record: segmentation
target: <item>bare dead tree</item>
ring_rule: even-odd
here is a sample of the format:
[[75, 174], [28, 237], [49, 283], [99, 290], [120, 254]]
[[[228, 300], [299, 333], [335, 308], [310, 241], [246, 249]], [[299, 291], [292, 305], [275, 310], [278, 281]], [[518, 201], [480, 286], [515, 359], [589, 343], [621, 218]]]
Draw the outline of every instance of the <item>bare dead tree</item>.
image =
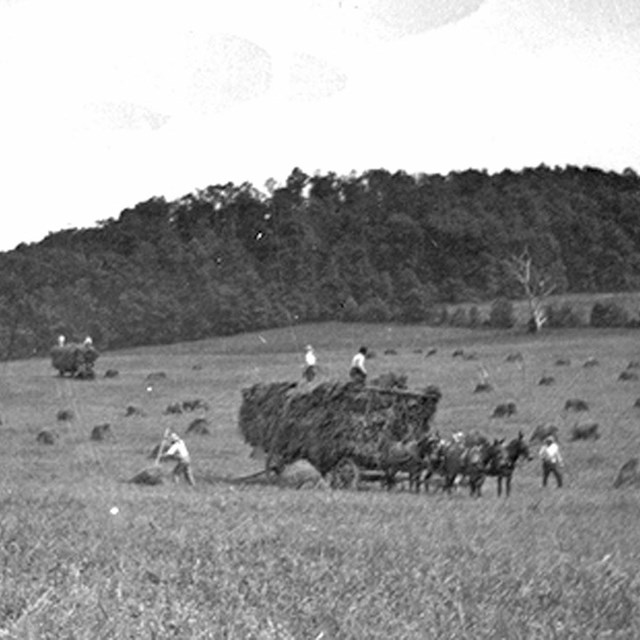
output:
[[528, 302], [530, 319], [529, 326], [532, 332], [536, 332], [540, 330], [547, 320], [544, 304], [546, 299], [556, 288], [556, 283], [532, 263], [532, 259], [526, 247], [521, 255], [511, 255], [504, 261], [509, 272], [521, 286]]

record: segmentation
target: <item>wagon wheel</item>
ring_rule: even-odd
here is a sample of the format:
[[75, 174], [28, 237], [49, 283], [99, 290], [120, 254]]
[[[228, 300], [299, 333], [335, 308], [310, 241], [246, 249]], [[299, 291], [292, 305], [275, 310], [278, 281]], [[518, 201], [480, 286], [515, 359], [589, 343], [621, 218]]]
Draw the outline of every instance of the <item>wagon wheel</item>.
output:
[[350, 457], [345, 457], [340, 460], [336, 466], [332, 469], [330, 481], [331, 488], [338, 489], [357, 489], [359, 485], [360, 475], [360, 471], [356, 463]]
[[276, 454], [269, 452], [266, 457], [265, 464], [265, 473], [267, 480], [272, 481], [276, 480], [280, 474], [281, 468], [281, 462], [280, 457]]

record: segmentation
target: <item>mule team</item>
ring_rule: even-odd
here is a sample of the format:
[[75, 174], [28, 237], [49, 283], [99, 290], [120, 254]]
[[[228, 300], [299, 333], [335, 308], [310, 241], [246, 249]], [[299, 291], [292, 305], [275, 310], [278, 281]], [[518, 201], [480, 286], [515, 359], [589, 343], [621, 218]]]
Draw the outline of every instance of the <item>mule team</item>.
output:
[[[421, 438], [404, 443], [388, 441], [381, 445], [381, 460], [385, 473], [385, 483], [388, 488], [394, 486], [398, 472], [405, 472], [408, 476], [410, 490], [420, 491], [421, 484], [427, 492], [431, 482], [439, 477], [439, 483], [446, 492], [450, 492], [461, 483], [468, 484], [471, 495], [479, 497], [486, 477], [496, 477], [498, 496], [510, 494], [512, 478], [519, 460], [531, 460], [533, 456], [522, 432], [507, 442], [503, 439], [490, 440], [479, 433], [464, 434], [459, 432], [446, 441], [437, 434], [428, 433]], [[562, 462], [557, 444], [551, 436], [546, 438], [539, 454], [543, 467], [543, 486], [547, 485], [547, 478], [551, 473], [555, 476], [558, 487], [562, 486], [561, 466]]]
[[[491, 441], [479, 433], [466, 434], [458, 432], [449, 440], [444, 440], [437, 434], [428, 433], [419, 438], [415, 438], [406, 442], [400, 442], [383, 437], [380, 447], [381, 465], [385, 473], [384, 482], [389, 489], [395, 484], [397, 472], [408, 472], [409, 488], [419, 492], [421, 484], [428, 490], [430, 481], [435, 476], [441, 476], [443, 489], [449, 493], [460, 482], [467, 481], [472, 496], [480, 496], [486, 476], [497, 478], [497, 495], [502, 496], [503, 484], [506, 496], [510, 496], [512, 477], [519, 459], [532, 460], [532, 455], [522, 433], [506, 443], [504, 439], [495, 439]], [[558, 489], [562, 486], [562, 459], [555, 437], [545, 433], [543, 445], [539, 453], [542, 464], [542, 486], [546, 487], [549, 475], [554, 475]], [[363, 345], [352, 359], [349, 375], [352, 381], [363, 384], [368, 376], [364, 365], [369, 351]], [[317, 361], [312, 346], [307, 345], [305, 372], [312, 370], [314, 375]]]

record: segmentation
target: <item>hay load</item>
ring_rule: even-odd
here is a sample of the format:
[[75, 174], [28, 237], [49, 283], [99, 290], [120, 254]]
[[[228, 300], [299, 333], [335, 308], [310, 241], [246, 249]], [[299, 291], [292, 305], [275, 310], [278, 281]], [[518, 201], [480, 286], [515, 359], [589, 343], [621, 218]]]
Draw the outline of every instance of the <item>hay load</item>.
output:
[[93, 344], [84, 342], [83, 344], [66, 344], [54, 346], [51, 351], [52, 366], [57, 369], [60, 376], [68, 375], [73, 378], [84, 379], [91, 379], [95, 378], [94, 365], [99, 355]]
[[363, 469], [374, 469], [380, 466], [382, 445], [389, 440], [403, 440], [427, 434], [441, 394], [437, 387], [429, 386], [423, 391], [369, 387], [347, 382], [322, 382], [312, 388], [298, 388], [296, 383], [257, 384], [242, 391], [242, 402], [239, 413], [239, 429], [244, 439], [249, 445], [263, 449], [280, 467], [300, 459], [306, 459], [323, 475], [335, 468], [341, 460], [348, 458]]

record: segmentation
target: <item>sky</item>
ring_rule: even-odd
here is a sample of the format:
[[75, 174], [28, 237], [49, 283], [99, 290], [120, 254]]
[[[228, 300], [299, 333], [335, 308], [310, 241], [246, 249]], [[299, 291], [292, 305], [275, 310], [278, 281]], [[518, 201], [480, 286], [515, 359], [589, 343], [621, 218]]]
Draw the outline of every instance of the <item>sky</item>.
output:
[[37, 242], [51, 232], [72, 227], [90, 227], [156, 195], [172, 200], [209, 185], [248, 182], [261, 189], [270, 177], [282, 184], [295, 166], [310, 174], [333, 171], [341, 175], [380, 168], [411, 173], [445, 173], [472, 168], [493, 172], [539, 166], [594, 166], [619, 172], [630, 166], [640, 174], [640, 2], [634, 0], [249, 0], [0, 0], [0, 252], [24, 242]]

